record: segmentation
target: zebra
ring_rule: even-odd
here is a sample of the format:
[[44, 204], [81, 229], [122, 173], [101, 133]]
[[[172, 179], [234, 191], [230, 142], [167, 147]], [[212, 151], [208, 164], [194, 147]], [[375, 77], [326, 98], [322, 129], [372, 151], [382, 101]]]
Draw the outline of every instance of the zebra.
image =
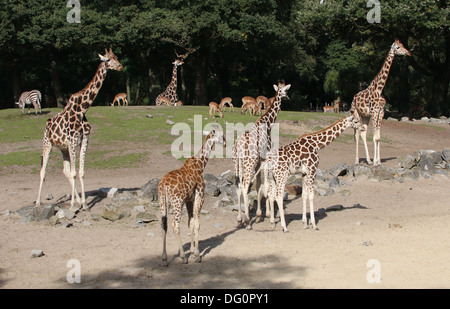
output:
[[29, 105], [28, 108], [28, 114], [30, 114], [30, 105], [32, 104], [35, 110], [35, 114], [37, 115], [37, 111], [39, 108], [39, 113], [42, 114], [41, 107], [41, 94], [39, 90], [30, 90], [32, 91], [27, 91], [22, 93], [19, 98], [19, 101], [14, 103], [21, 109], [22, 116], [24, 113], [25, 105]]

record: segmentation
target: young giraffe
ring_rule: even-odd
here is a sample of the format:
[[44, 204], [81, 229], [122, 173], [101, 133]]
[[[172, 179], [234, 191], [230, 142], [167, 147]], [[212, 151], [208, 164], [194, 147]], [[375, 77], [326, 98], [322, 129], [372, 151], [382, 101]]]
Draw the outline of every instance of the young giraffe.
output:
[[[246, 229], [251, 229], [249, 213], [248, 190], [254, 171], [259, 168], [260, 163], [265, 157], [268, 151], [270, 151], [272, 146], [270, 137], [271, 129], [276, 120], [281, 107], [281, 102], [282, 98], [288, 98], [287, 93], [291, 85], [285, 85], [284, 82], [277, 85], [273, 85], [276, 92], [276, 97], [274, 102], [264, 115], [260, 116], [251, 129], [243, 133], [235, 142], [232, 148], [233, 161], [235, 168], [238, 202], [238, 215], [237, 219], [239, 224], [246, 225]], [[256, 180], [256, 190], [258, 193], [258, 206], [256, 214], [258, 222], [261, 216], [261, 208], [260, 204], [261, 194], [261, 181], [259, 176]], [[241, 193], [244, 198], [245, 213], [242, 217], [241, 204]]]
[[[41, 202], [41, 196], [48, 160], [53, 146], [59, 147], [63, 155], [64, 167], [63, 171], [70, 183], [72, 188], [71, 203], [71, 210], [76, 210], [74, 207], [75, 199], [85, 209], [87, 209], [85, 197], [84, 182], [84, 168], [85, 154], [87, 149], [89, 136], [91, 127], [86, 119], [85, 114], [91, 105], [98, 93], [106, 77], [107, 71], [111, 69], [121, 71], [123, 68], [118, 59], [111, 49], [108, 52], [105, 48], [105, 56], [99, 55], [101, 62], [94, 76], [84, 89], [72, 95], [64, 109], [52, 118], [47, 120], [43, 140], [43, 149], [42, 164], [40, 174], [40, 185], [36, 205], [39, 206]], [[81, 187], [81, 201], [75, 186], [76, 172], [76, 155], [77, 147], [81, 145], [79, 156], [80, 157], [79, 168], [79, 175]]]
[[285, 221], [283, 203], [283, 195], [288, 177], [292, 174], [303, 173], [302, 191], [303, 207], [302, 220], [305, 228], [307, 228], [306, 207], [307, 202], [309, 201], [311, 223], [314, 229], [317, 229], [314, 216], [314, 207], [313, 203], [314, 195], [314, 183], [316, 172], [319, 162], [319, 158], [318, 151], [332, 142], [347, 128], [351, 126], [356, 129], [360, 123], [355, 118], [353, 113], [349, 116], [341, 119], [330, 126], [317, 132], [308, 134], [304, 134], [295, 141], [269, 153], [266, 160], [260, 167], [264, 170], [265, 188], [266, 196], [268, 195], [266, 202], [266, 211], [270, 212], [270, 221], [272, 226], [274, 226], [274, 201], [276, 201], [279, 209], [281, 224], [284, 232], [288, 232]]
[[179, 98], [176, 92], [177, 90], [177, 70], [178, 66], [180, 66], [184, 63], [181, 59], [176, 59], [172, 64], [174, 65], [172, 73], [172, 78], [170, 84], [169, 84], [164, 92], [158, 95], [155, 102], [157, 107], [163, 103], [161, 99], [161, 97], [165, 97], [169, 99], [171, 103], [171, 106], [175, 105], [179, 100]]
[[191, 231], [191, 253], [193, 253], [197, 262], [201, 261], [198, 242], [199, 230], [199, 216], [203, 204], [204, 196], [205, 182], [203, 176], [203, 171], [207, 164], [212, 149], [215, 143], [221, 143], [225, 146], [226, 142], [223, 133], [213, 129], [207, 136], [200, 151], [194, 156], [187, 159], [182, 167], [167, 174], [161, 179], [158, 185], [158, 191], [159, 203], [162, 216], [161, 223], [163, 235], [163, 243], [162, 266], [167, 266], [166, 242], [167, 228], [167, 214], [170, 204], [173, 208], [173, 217], [172, 226], [178, 242], [180, 255], [184, 264], [188, 261], [181, 242], [180, 231], [180, 226], [182, 208], [185, 202], [188, 213], [188, 225]]
[[381, 69], [367, 88], [361, 91], [355, 95], [352, 102], [351, 109], [356, 111], [356, 115], [361, 121], [361, 129], [355, 130], [354, 134], [356, 145], [356, 151], [355, 164], [359, 163], [358, 145], [359, 143], [359, 135], [361, 135], [365, 150], [368, 164], [372, 164], [368, 150], [366, 138], [369, 120], [372, 118], [374, 151], [373, 165], [377, 166], [381, 164], [380, 154], [381, 124], [384, 114], [384, 109], [386, 101], [382, 95], [382, 92], [386, 83], [392, 63], [396, 54], [401, 55], [406, 55], [411, 56], [411, 53], [396, 39], [392, 45]]

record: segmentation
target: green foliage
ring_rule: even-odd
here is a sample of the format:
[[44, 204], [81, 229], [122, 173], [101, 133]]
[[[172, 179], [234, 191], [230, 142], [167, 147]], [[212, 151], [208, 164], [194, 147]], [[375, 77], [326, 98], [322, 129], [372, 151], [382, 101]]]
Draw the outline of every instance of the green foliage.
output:
[[393, 108], [405, 111], [415, 105], [422, 104], [433, 114], [448, 113], [448, 93], [450, 78], [450, 59], [449, 12], [448, 1], [397, 0], [381, 2], [381, 24], [367, 22], [367, 1], [353, 0], [321, 1], [267, 0], [206, 0], [134, 1], [112, 0], [81, 1], [81, 23], [68, 23], [66, 1], [52, 0], [42, 1], [0, 0], [0, 68], [4, 73], [0, 78], [0, 108], [13, 107], [13, 101], [24, 90], [39, 88], [44, 95], [44, 106], [55, 106], [56, 86], [60, 84], [63, 97], [68, 98], [72, 93], [82, 89], [90, 79], [98, 63], [97, 53], [101, 53], [105, 47], [112, 47], [124, 66], [124, 71], [108, 77], [94, 105], [104, 105], [129, 85], [131, 105], [152, 104], [156, 97], [169, 83], [171, 75], [171, 63], [175, 57], [174, 51], [185, 53], [187, 48], [195, 49], [179, 70], [179, 95], [185, 104], [203, 104], [231, 95], [237, 103], [242, 95], [271, 95], [273, 83], [283, 78], [292, 84], [292, 100], [288, 105], [290, 109], [309, 108], [309, 101], [321, 105], [334, 97], [337, 90], [345, 101], [350, 101], [362, 82], [368, 83], [378, 71], [394, 38], [398, 37], [413, 53], [412, 57], [396, 59], [384, 93]]

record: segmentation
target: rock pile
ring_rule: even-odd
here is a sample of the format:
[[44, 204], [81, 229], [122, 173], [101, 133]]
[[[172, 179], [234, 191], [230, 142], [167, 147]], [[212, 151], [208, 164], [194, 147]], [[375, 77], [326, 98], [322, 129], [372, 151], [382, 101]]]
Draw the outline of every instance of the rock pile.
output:
[[[134, 191], [122, 190], [115, 188], [100, 188], [94, 198], [102, 200], [106, 199], [104, 206], [98, 211], [86, 214], [84, 219], [76, 218], [80, 215], [66, 209], [62, 209], [54, 205], [43, 205], [39, 207], [32, 206], [25, 206], [16, 211], [7, 210], [2, 215], [19, 218], [22, 223], [34, 221], [39, 222], [46, 222], [56, 226], [69, 227], [76, 223], [80, 223], [84, 226], [92, 225], [91, 221], [107, 220], [112, 222], [124, 219], [131, 220], [135, 227], [145, 226], [149, 223], [158, 221], [159, 215], [159, 209], [157, 189], [159, 179], [155, 178], [150, 180], [139, 189]], [[316, 196], [326, 196], [336, 194], [347, 196], [351, 194], [351, 182], [364, 178], [374, 182], [384, 181], [403, 182], [407, 180], [418, 180], [419, 178], [448, 177], [450, 169], [450, 149], [445, 149], [437, 152], [433, 150], [421, 150], [397, 159], [398, 163], [396, 168], [381, 166], [375, 167], [364, 164], [349, 165], [342, 163], [336, 165], [328, 169], [317, 169], [314, 187]], [[215, 199], [212, 209], [228, 209], [234, 211], [238, 210], [235, 180], [235, 175], [230, 169], [218, 176], [211, 174], [205, 174], [204, 178], [206, 183], [205, 194]], [[291, 175], [288, 180], [284, 198], [288, 200], [288, 195], [300, 195], [302, 191], [302, 175]], [[256, 207], [257, 192], [251, 187], [249, 195], [249, 203], [250, 207]], [[203, 210], [201, 214], [208, 214], [208, 210]]]

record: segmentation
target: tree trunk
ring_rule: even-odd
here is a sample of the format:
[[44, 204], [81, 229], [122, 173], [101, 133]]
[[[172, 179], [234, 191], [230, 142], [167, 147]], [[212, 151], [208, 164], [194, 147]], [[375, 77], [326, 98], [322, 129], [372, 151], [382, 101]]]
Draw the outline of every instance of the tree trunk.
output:
[[21, 78], [20, 69], [17, 63], [14, 63], [13, 68], [13, 83], [14, 101], [16, 102], [18, 101], [21, 93]]
[[137, 86], [135, 101], [136, 104], [139, 105], [139, 99], [140, 85], [140, 81], [138, 81]]
[[59, 108], [64, 108], [64, 104], [65, 106], [62, 90], [60, 79], [57, 70], [57, 65], [56, 61], [52, 60], [50, 64], [51, 77], [55, 98], [56, 96], [57, 106]]
[[131, 96], [130, 83], [129, 76], [127, 76], [126, 83], [127, 99], [129, 102], [130, 105], [131, 103]]
[[207, 96], [207, 60], [208, 52], [207, 48], [200, 48], [196, 56], [195, 63], [195, 90], [194, 105], [208, 105]]

